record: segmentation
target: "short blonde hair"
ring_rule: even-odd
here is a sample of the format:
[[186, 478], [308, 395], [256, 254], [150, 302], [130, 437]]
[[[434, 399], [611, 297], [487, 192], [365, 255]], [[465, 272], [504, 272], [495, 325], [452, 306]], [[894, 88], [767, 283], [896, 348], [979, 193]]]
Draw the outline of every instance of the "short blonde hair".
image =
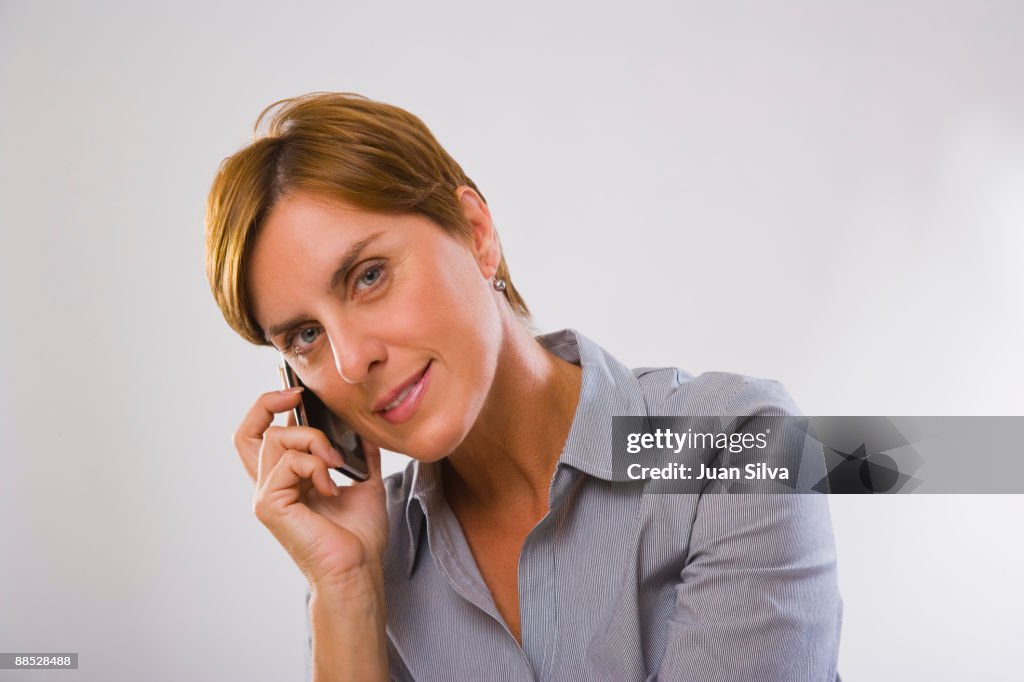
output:
[[[396, 213], [421, 213], [451, 234], [471, 240], [471, 229], [463, 215], [455, 189], [467, 185], [483, 197], [478, 188], [441, 146], [421, 120], [405, 110], [351, 93], [313, 93], [276, 102], [265, 109], [256, 120], [254, 141], [222, 162], [209, 193], [206, 215], [206, 273], [214, 296], [227, 322], [240, 336], [257, 345], [270, 345], [252, 313], [246, 282], [247, 261], [262, 222], [280, 197], [296, 190], [341, 199], [363, 210]], [[529, 324], [530, 312], [514, 286], [503, 254], [495, 276], [506, 281], [505, 295], [513, 310]], [[261, 133], [262, 122], [269, 118], [267, 129]]]

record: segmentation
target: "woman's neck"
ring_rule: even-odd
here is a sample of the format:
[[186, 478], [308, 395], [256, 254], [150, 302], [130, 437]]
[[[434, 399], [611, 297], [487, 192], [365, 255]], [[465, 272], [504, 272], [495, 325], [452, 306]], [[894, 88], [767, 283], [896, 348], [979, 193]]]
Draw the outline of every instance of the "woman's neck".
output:
[[464, 441], [444, 461], [445, 492], [451, 502], [453, 497], [478, 509], [506, 509], [512, 504], [536, 515], [546, 514], [550, 483], [571, 426], [579, 399], [582, 380], [582, 369], [549, 353], [518, 320], [506, 319], [504, 331], [505, 337], [491, 391], [474, 426]]

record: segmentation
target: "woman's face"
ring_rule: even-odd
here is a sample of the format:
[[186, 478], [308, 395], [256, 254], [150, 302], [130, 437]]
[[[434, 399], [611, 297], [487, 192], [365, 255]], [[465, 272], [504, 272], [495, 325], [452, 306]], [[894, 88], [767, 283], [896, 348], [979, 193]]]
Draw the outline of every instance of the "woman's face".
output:
[[286, 194], [272, 209], [251, 252], [247, 280], [256, 319], [275, 347], [282, 350], [302, 381], [363, 437], [387, 449], [427, 461], [439, 460], [457, 447], [471, 430], [492, 385], [501, 341], [500, 299], [489, 283], [498, 263], [497, 245], [485, 204], [469, 189], [461, 202], [475, 234], [472, 243], [451, 236], [429, 219], [417, 214], [392, 215], [366, 212], [336, 200], [303, 193]]

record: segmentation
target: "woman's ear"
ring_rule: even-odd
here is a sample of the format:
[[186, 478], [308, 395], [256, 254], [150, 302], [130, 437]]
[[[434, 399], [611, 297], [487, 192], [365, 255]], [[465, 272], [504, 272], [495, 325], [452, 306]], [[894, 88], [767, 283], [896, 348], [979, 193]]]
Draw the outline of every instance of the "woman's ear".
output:
[[487, 206], [480, 195], [469, 186], [461, 186], [456, 191], [459, 203], [464, 217], [471, 230], [472, 240], [472, 251], [485, 278], [489, 279], [493, 277], [497, 270], [501, 257], [500, 243]]

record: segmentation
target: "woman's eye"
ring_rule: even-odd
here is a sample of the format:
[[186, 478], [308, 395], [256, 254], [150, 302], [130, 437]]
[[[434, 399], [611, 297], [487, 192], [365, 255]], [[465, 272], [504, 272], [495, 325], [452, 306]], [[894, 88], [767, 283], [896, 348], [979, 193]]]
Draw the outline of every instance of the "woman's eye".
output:
[[293, 336], [289, 343], [293, 350], [298, 353], [302, 353], [306, 349], [316, 340], [321, 332], [319, 328], [313, 327], [309, 327], [301, 330]]
[[356, 283], [356, 290], [365, 290], [370, 289], [377, 285], [382, 278], [384, 269], [382, 265], [375, 265], [368, 268], [361, 274]]

